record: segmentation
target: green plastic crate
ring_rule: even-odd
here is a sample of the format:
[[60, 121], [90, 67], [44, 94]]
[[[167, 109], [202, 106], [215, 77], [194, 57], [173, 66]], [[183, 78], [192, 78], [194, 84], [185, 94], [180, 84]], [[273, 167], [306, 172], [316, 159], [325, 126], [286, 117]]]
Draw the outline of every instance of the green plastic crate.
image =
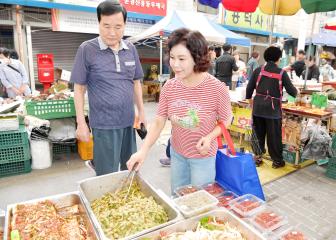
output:
[[[296, 157], [297, 151], [293, 148], [287, 145], [284, 145], [282, 154], [284, 161], [291, 164], [295, 164]], [[299, 159], [298, 164], [299, 164], [305, 161], [305, 160], [301, 158], [302, 151], [300, 149], [299, 154]]]
[[336, 157], [333, 157], [329, 158], [326, 174], [326, 176], [330, 177], [331, 178], [336, 179]]
[[0, 177], [10, 176], [15, 175], [32, 172], [31, 171], [31, 162], [30, 160], [27, 160], [23, 161], [15, 162], [0, 164]]
[[74, 152], [77, 152], [77, 145], [76, 143], [69, 145], [71, 144], [64, 144], [54, 143], [52, 144], [53, 150], [53, 155], [66, 154]]
[[18, 146], [5, 148], [1, 148], [0, 151], [0, 164], [17, 162], [26, 160], [31, 159], [31, 157], [29, 145], [21, 145], [23, 146]]
[[73, 97], [69, 99], [65, 100], [57, 100], [35, 101], [26, 101], [25, 104], [28, 116], [29, 115], [35, 116], [42, 119], [54, 119], [70, 117], [76, 116], [76, 115]]
[[19, 130], [13, 131], [0, 131], [0, 149], [5, 148], [17, 146], [28, 145], [29, 141], [28, 139], [28, 135], [23, 125], [20, 125], [20, 126]]

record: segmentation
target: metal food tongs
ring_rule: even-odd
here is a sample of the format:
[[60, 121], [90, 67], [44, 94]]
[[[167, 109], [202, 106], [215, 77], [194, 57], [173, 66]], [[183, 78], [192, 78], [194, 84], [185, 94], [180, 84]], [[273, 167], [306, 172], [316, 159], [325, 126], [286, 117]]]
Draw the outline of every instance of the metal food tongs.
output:
[[124, 201], [126, 201], [128, 196], [133, 183], [136, 172], [136, 170], [135, 170], [138, 165], [138, 163], [135, 163], [133, 166], [132, 170], [129, 173], [126, 179], [124, 179], [122, 185], [116, 192], [118, 192], [125, 188], [127, 185], [128, 184], [129, 184], [127, 189], [128, 189], [126, 194], [124, 198]]

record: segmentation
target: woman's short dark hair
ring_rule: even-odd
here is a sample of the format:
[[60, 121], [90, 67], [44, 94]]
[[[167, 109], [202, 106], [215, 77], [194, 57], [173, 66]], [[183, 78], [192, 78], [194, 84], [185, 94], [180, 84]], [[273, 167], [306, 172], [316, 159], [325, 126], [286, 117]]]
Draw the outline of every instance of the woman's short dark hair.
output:
[[264, 58], [266, 62], [271, 61], [276, 62], [280, 59], [282, 55], [282, 51], [277, 47], [271, 46], [267, 48], [264, 53]]
[[100, 3], [97, 8], [97, 12], [98, 22], [100, 22], [101, 18], [102, 15], [107, 16], [113, 15], [121, 12], [123, 15], [124, 22], [126, 22], [127, 16], [127, 10], [117, 1], [116, 1], [107, 0]]
[[9, 53], [10, 53], [8, 49], [3, 47], [0, 47], [0, 54], [2, 54], [6, 57], [9, 57]]
[[171, 33], [168, 39], [168, 58], [173, 47], [179, 44], [183, 44], [189, 51], [195, 63], [194, 72], [203, 72], [207, 71], [210, 65], [210, 61], [208, 53], [208, 43], [202, 34], [198, 31], [192, 31], [185, 28], [181, 28], [176, 30]]
[[257, 58], [259, 57], [259, 52], [255, 51], [253, 52], [252, 52], [251, 56], [256, 59]]

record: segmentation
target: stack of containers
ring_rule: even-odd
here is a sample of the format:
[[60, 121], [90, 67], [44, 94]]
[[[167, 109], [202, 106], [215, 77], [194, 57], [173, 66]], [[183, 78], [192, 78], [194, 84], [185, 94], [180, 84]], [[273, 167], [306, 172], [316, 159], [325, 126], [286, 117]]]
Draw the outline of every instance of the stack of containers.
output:
[[27, 173], [31, 171], [31, 157], [29, 143], [28, 139], [28, 135], [23, 125], [20, 125], [19, 130], [9, 131], [0, 131], [0, 177], [9, 176], [23, 173]]
[[[287, 217], [282, 214], [271, 207], [264, 201], [253, 195], [249, 194], [238, 196], [234, 193], [230, 191], [226, 191], [218, 182], [212, 182], [202, 186], [190, 185], [183, 186], [174, 190], [178, 198], [174, 199], [175, 204], [185, 217], [191, 217], [214, 208], [217, 203], [217, 207], [223, 207], [233, 212], [238, 217], [248, 223], [261, 233], [266, 239], [275, 240], [295, 240], [299, 239], [306, 240], [305, 234], [301, 231], [297, 230], [289, 225], [288, 222]], [[202, 195], [203, 198], [207, 198], [209, 202], [206, 204], [200, 200], [197, 200], [198, 204], [196, 205], [199, 206], [189, 213], [185, 207], [185, 201], [189, 198], [197, 198], [201, 199], [201, 197], [195, 195]], [[205, 196], [204, 192], [206, 192], [211, 196]]]

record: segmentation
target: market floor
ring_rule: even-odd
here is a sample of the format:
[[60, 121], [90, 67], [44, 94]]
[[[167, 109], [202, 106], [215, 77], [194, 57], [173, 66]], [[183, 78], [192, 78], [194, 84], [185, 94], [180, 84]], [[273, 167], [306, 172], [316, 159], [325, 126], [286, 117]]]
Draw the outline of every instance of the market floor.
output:
[[[336, 240], [336, 180], [329, 179], [324, 176], [325, 169], [314, 164], [310, 166], [272, 182], [264, 185], [264, 190], [268, 203], [288, 217], [288, 221], [295, 227], [304, 231], [309, 237], [309, 239], [324, 240]], [[94, 176], [94, 172], [86, 167], [83, 161], [81, 161], [76, 153], [71, 155], [63, 155], [61, 159], [55, 159], [51, 168], [43, 170], [34, 170], [29, 174], [0, 178], [0, 209], [5, 209], [7, 204], [18, 202], [40, 197], [77, 190], [78, 186], [77, 182], [86, 178]], [[150, 153], [141, 170], [141, 174], [157, 189], [162, 189], [165, 193], [170, 194], [170, 168], [162, 167], [158, 161], [160, 157], [164, 157], [165, 147], [161, 143], [166, 141], [159, 141], [161, 144], [155, 144]], [[147, 116], [149, 122], [154, 118], [156, 107], [156, 103], [146, 103], [145, 105]]]

